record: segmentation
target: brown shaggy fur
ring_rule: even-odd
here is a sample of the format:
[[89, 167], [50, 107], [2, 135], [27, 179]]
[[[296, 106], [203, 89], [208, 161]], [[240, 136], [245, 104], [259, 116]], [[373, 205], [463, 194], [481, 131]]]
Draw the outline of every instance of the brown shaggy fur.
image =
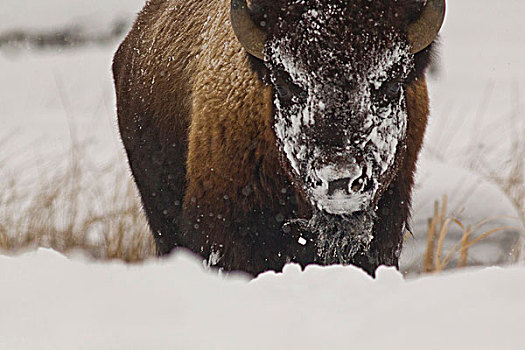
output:
[[[229, 15], [230, 0], [205, 1], [193, 0], [150, 0], [140, 14], [133, 28], [116, 53], [113, 68], [116, 86], [119, 126], [134, 178], [140, 191], [145, 210], [160, 254], [166, 254], [176, 247], [185, 247], [207, 259], [220, 251], [220, 260], [209, 262], [227, 270], [242, 270], [254, 275], [269, 269], [279, 271], [290, 259], [305, 265], [314, 261], [315, 250], [308, 245], [304, 247], [297, 244], [298, 233], [293, 225], [282, 228], [285, 219], [309, 217], [310, 208], [300, 191], [295, 189], [281, 163], [272, 126], [272, 89], [264, 83], [264, 69], [253, 57], [249, 58], [231, 30]], [[380, 219], [376, 224], [377, 235], [372, 243], [377, 251], [388, 251], [388, 257], [360, 257], [355, 263], [372, 274], [378, 263], [397, 265], [403, 226], [409, 214], [410, 193], [416, 161], [427, 122], [428, 100], [423, 71], [427, 64], [430, 48], [416, 57], [416, 71], [407, 90], [407, 100], [409, 116], [407, 149], [399, 173], [379, 202]]]

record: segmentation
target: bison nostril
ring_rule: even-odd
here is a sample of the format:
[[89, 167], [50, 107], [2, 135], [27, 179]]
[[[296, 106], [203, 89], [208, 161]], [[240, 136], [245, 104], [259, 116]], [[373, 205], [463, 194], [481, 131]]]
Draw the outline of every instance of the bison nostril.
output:
[[351, 189], [354, 192], [358, 192], [363, 186], [364, 180], [361, 178], [357, 178], [359, 179], [354, 180], [352, 184]]
[[366, 176], [367, 172], [367, 168], [365, 167], [364, 167], [361, 172], [361, 176], [353, 181], [351, 185], [351, 189], [350, 190], [354, 192], [367, 192], [371, 190], [373, 186], [373, 181]]
[[350, 180], [350, 178], [341, 178], [343, 179], [334, 180], [329, 182], [328, 185], [328, 195], [332, 195], [337, 191], [343, 191], [344, 193], [348, 193], [348, 188]]

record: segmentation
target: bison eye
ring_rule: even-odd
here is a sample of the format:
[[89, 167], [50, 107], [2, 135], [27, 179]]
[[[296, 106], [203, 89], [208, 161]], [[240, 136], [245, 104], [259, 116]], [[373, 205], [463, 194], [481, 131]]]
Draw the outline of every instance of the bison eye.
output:
[[382, 92], [388, 99], [392, 99], [398, 97], [401, 90], [404, 84], [400, 81], [396, 80], [387, 83], [381, 88]]
[[399, 93], [401, 89], [402, 85], [400, 82], [393, 83], [395, 84], [390, 85], [387, 91], [387, 95], [388, 95], [391, 97], [396, 97]]
[[274, 82], [274, 88], [282, 102], [286, 102], [290, 101], [295, 98], [302, 99], [305, 97], [306, 93], [304, 90], [294, 83], [288, 73], [282, 71], [278, 72], [276, 80]]
[[276, 85], [275, 88], [280, 98], [287, 101], [291, 99], [292, 97], [292, 93], [289, 86], [287, 84], [283, 83], [280, 83]]

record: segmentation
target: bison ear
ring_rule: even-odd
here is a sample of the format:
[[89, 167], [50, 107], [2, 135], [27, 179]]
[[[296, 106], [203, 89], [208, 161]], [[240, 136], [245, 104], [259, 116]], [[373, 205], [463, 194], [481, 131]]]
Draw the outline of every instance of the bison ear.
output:
[[415, 54], [421, 51], [431, 44], [437, 36], [443, 23], [445, 15], [446, 5], [445, 0], [427, 0], [418, 17], [409, 25], [407, 30], [408, 40], [412, 47], [411, 51]]
[[254, 22], [253, 18], [257, 9], [253, 9], [247, 4], [246, 0], [231, 0], [231, 10], [230, 14], [232, 27], [235, 34], [240, 43], [241, 43], [248, 53], [264, 61], [264, 47], [267, 36], [266, 32], [262, 29], [266, 24], [263, 20], [258, 25]]

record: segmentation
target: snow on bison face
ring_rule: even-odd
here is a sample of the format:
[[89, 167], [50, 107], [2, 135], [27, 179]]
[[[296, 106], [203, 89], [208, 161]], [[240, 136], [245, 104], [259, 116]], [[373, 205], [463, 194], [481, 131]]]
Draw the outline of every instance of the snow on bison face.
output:
[[[406, 96], [406, 85], [418, 76], [416, 66], [416, 54], [429, 46], [435, 39], [443, 22], [446, 0], [231, 0], [232, 26], [236, 36], [248, 53], [263, 62], [268, 71], [264, 78], [272, 85], [274, 92], [273, 126], [281, 153], [294, 183], [305, 195], [312, 205], [312, 216], [301, 224], [300, 231], [313, 233], [321, 263], [351, 263], [354, 255], [360, 252], [365, 256], [373, 237], [379, 199], [401, 170], [407, 147], [407, 127], [409, 123]], [[394, 236], [402, 237], [402, 232], [393, 232]]]
[[[279, 23], [281, 36], [270, 41], [265, 50], [266, 64], [269, 69], [274, 90], [275, 120], [274, 128], [281, 148], [285, 155], [295, 179], [315, 207], [330, 214], [349, 214], [360, 211], [373, 210], [383, 189], [387, 187], [396, 173], [396, 155], [399, 148], [404, 146], [407, 123], [407, 109], [405, 99], [404, 82], [413, 67], [413, 57], [406, 37], [389, 24], [341, 1], [324, 2], [308, 0], [305, 5], [293, 9], [294, 14]], [[369, 25], [363, 26], [363, 21], [368, 21]]]

